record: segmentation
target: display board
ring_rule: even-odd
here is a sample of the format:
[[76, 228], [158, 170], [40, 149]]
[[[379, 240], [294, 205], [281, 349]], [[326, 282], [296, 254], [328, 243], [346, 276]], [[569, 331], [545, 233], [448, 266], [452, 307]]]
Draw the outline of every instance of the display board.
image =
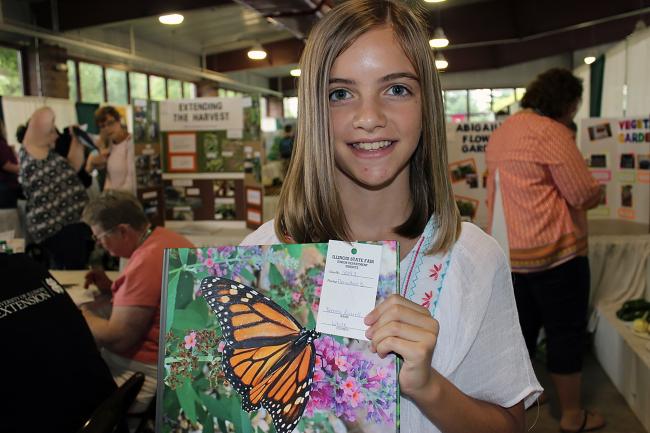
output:
[[164, 198], [164, 189], [162, 179], [162, 169], [160, 136], [158, 124], [159, 112], [159, 103], [155, 101], [141, 100], [134, 100], [133, 105], [128, 111], [132, 114], [131, 124], [133, 125], [134, 156], [136, 168], [136, 193], [151, 223], [159, 226], [164, 224], [164, 213], [165, 209]]
[[165, 175], [164, 185], [165, 195], [165, 219], [175, 221], [243, 221], [245, 217], [245, 201], [244, 178], [243, 173], [239, 174], [227, 174], [223, 176], [208, 178], [195, 178], [184, 175]]
[[[259, 98], [211, 98], [165, 101], [161, 103], [160, 124], [165, 184], [165, 214], [167, 219], [179, 221], [250, 221], [249, 226], [258, 221], [261, 225], [262, 208], [254, 204], [250, 211], [244, 186], [255, 188], [260, 184], [260, 176], [254, 173], [260, 171], [262, 142], [260, 141]], [[252, 198], [258, 199], [253, 193]]]
[[650, 224], [650, 117], [643, 118], [592, 118], [582, 120], [580, 134], [580, 145], [581, 151], [592, 174], [599, 182], [604, 192], [603, 198], [598, 207], [589, 211], [588, 215], [590, 219], [617, 219], [646, 224]]
[[470, 221], [486, 230], [488, 222], [487, 197], [487, 166], [485, 156], [487, 144], [493, 131], [499, 126], [499, 122], [480, 122], [476, 123], [450, 123], [446, 125], [447, 138], [449, 173], [455, 198], [463, 220]]

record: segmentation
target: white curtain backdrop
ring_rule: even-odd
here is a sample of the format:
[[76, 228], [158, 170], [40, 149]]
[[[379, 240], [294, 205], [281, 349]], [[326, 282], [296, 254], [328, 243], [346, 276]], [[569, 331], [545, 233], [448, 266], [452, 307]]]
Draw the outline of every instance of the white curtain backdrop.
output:
[[627, 100], [627, 109], [626, 116], [647, 116], [650, 111], [650, 28], [643, 31], [632, 35], [628, 39], [627, 68], [628, 85]]
[[17, 149], [20, 146], [16, 139], [16, 131], [18, 126], [26, 123], [36, 109], [44, 106], [48, 106], [52, 108], [56, 116], [56, 126], [60, 129], [77, 123], [77, 116], [74, 102], [65, 99], [38, 97], [8, 97], [2, 97], [2, 107], [3, 111], [8, 143], [15, 145]]
[[623, 117], [624, 99], [624, 91], [626, 68], [626, 42], [622, 41], [606, 53], [605, 62], [604, 78], [601, 113], [601, 117]]
[[590, 66], [584, 64], [574, 69], [574, 75], [583, 80], [583, 89], [582, 102], [577, 113], [576, 114], [575, 118], [578, 125], [580, 124], [579, 119], [588, 118], [589, 116], [590, 94]]

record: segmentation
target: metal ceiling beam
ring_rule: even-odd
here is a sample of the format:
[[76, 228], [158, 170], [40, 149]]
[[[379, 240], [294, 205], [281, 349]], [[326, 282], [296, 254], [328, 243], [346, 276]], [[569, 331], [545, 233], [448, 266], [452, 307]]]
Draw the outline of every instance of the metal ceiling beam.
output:
[[0, 23], [0, 32], [6, 32], [34, 38], [62, 46], [79, 48], [121, 60], [125, 60], [149, 70], [171, 71], [185, 76], [223, 83], [235, 89], [248, 92], [268, 94], [281, 97], [281, 93], [265, 88], [250, 85], [236, 81], [220, 73], [197, 68], [176, 65], [136, 55], [129, 50], [120, 48], [95, 41], [73, 38], [50, 33], [44, 31], [31, 29], [7, 23]]
[[121, 0], [99, 1], [77, 0], [58, 0], [59, 31], [75, 30], [87, 27], [99, 26], [126, 22], [141, 18], [155, 16], [172, 12], [178, 12], [210, 7], [232, 4], [232, 0], [135, 0]]

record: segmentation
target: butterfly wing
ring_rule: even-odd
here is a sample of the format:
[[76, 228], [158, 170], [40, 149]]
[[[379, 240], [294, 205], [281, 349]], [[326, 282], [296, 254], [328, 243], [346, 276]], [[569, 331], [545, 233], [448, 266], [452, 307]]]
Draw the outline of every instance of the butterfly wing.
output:
[[[273, 415], [274, 405], [281, 390], [282, 400], [292, 392], [298, 393], [291, 410], [276, 413], [275, 417], [288, 426], [294, 419], [296, 424], [304, 409], [313, 374], [314, 350], [310, 340], [302, 338], [300, 345], [295, 344], [301, 334], [302, 328], [298, 322], [278, 305], [252, 288], [225, 278], [207, 277], [202, 281], [201, 290], [208, 303], [218, 317], [226, 344], [223, 354], [223, 369], [227, 379], [241, 395], [243, 409], [250, 412], [263, 404]], [[288, 383], [289, 377], [298, 382], [297, 387], [276, 389], [271, 386], [278, 381]], [[274, 392], [269, 399], [265, 394], [267, 389]], [[295, 403], [298, 398], [302, 399], [301, 403]], [[298, 358], [301, 362], [296, 364]]]
[[272, 417], [277, 433], [290, 433], [294, 430], [302, 415], [309, 399], [314, 369], [315, 355], [315, 350], [313, 343], [309, 342], [289, 361], [276, 370], [266, 379], [251, 389], [250, 394], [250, 400], [255, 403], [259, 403], [268, 410]]
[[302, 327], [293, 317], [274, 302], [251, 287], [225, 278], [213, 277], [205, 277], [201, 284], [201, 290], [209, 305], [218, 317], [221, 326], [222, 334], [228, 345], [235, 348], [251, 348], [279, 344], [294, 340], [299, 336]]

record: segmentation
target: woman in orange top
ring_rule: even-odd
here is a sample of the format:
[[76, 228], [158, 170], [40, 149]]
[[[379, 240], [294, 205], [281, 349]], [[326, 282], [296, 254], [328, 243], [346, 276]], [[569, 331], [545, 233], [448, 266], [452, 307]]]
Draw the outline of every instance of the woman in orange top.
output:
[[587, 254], [587, 229], [586, 210], [596, 206], [600, 198], [600, 188], [588, 170], [569, 127], [576, 113], [582, 94], [582, 82], [567, 70], [552, 69], [540, 75], [529, 86], [521, 104], [523, 110], [508, 118], [492, 135], [487, 148], [488, 180], [488, 205], [490, 213], [490, 228], [495, 222], [495, 190], [500, 191], [503, 214], [505, 224], [516, 299], [521, 326], [530, 354], [534, 355], [540, 327], [544, 327], [547, 338], [547, 366], [558, 394], [562, 413], [560, 429], [569, 432], [591, 430], [604, 426], [603, 417], [581, 408], [580, 395], [582, 360], [586, 329], [590, 276]]

